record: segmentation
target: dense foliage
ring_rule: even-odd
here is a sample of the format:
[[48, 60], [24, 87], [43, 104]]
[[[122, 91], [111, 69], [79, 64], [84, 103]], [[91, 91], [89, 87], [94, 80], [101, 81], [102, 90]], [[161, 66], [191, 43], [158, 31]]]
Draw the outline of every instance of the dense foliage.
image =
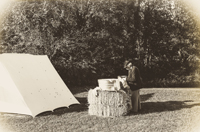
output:
[[200, 27], [197, 19], [198, 15], [192, 8], [178, 0], [115, 0], [60, 0], [52, 1], [19, 1], [9, 6], [2, 17], [0, 28], [1, 41], [0, 42], [0, 53], [27, 53], [41, 55], [48, 55], [51, 61], [63, 79], [68, 85], [73, 84], [85, 85], [96, 84], [98, 78], [107, 78], [127, 74], [123, 67], [124, 59], [131, 58], [135, 60], [135, 65], [139, 67], [142, 77], [144, 81], [145, 87], [176, 86], [197, 86], [200, 81], [199, 65], [200, 51], [199, 47], [200, 41]]

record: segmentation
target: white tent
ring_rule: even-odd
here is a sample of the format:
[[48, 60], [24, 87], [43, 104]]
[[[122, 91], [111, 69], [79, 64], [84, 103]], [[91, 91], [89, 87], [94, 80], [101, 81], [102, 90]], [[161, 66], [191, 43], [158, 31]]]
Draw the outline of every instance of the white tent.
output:
[[20, 54], [9, 53], [5, 54], [1, 54], [0, 57], [0, 112], [25, 114], [34, 116], [45, 111], [52, 111], [56, 108], [63, 107], [67, 107], [73, 104], [79, 104], [79, 103], [67, 87], [54, 68], [50, 61], [46, 55], [40, 55]]

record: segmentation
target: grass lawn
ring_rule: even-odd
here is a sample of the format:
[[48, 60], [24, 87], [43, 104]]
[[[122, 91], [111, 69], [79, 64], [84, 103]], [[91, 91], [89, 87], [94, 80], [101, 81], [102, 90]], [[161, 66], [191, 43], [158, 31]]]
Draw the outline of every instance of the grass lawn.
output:
[[74, 105], [69, 108], [60, 108], [52, 112], [46, 112], [39, 115], [34, 118], [30, 117], [32, 116], [13, 114], [0, 114], [0, 132], [95, 132], [149, 132], [200, 132], [200, 88], [177, 88], [173, 89], [165, 88], [156, 88], [142, 89], [140, 93], [142, 101], [142, 109], [139, 113], [135, 114], [130, 114], [126, 116], [112, 118], [110, 117], [107, 118], [103, 117], [92, 116], [88, 115], [87, 98], [87, 88], [81, 88], [81, 90], [76, 90], [75, 87], [72, 91], [76, 98], [80, 101], [81, 105]]

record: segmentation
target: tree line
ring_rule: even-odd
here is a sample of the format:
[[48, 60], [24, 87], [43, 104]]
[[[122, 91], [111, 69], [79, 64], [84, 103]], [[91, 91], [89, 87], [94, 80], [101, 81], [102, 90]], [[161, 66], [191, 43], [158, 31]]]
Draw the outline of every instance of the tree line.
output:
[[99, 78], [115, 78], [119, 75], [124, 75], [128, 73], [123, 68], [123, 63], [125, 59], [132, 58], [135, 64], [140, 70], [145, 87], [168, 87], [199, 86], [200, 81], [199, 64], [200, 52], [199, 48], [200, 36], [199, 22], [197, 18], [199, 14], [191, 7], [178, 0], [94, 0], [54, 0], [43, 1], [45, 0], [31, 1], [26, 0], [22, 1], [18, 1], [8, 6], [4, 13], [2, 13], [2, 18], [0, 24], [0, 53], [28, 53], [38, 55], [47, 55], [58, 72], [67, 85], [96, 85]]

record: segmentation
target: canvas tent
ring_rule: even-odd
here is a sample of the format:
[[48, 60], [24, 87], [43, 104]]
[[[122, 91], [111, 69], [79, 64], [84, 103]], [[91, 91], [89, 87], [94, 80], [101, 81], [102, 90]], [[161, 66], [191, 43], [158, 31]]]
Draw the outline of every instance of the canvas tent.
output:
[[0, 57], [0, 112], [25, 114], [34, 116], [45, 111], [52, 111], [56, 108], [63, 107], [67, 107], [73, 104], [80, 104], [73, 95], [60, 77], [54, 68], [50, 61], [46, 55], [40, 55], [20, 54], [8, 53], [6, 54], [1, 54]]

